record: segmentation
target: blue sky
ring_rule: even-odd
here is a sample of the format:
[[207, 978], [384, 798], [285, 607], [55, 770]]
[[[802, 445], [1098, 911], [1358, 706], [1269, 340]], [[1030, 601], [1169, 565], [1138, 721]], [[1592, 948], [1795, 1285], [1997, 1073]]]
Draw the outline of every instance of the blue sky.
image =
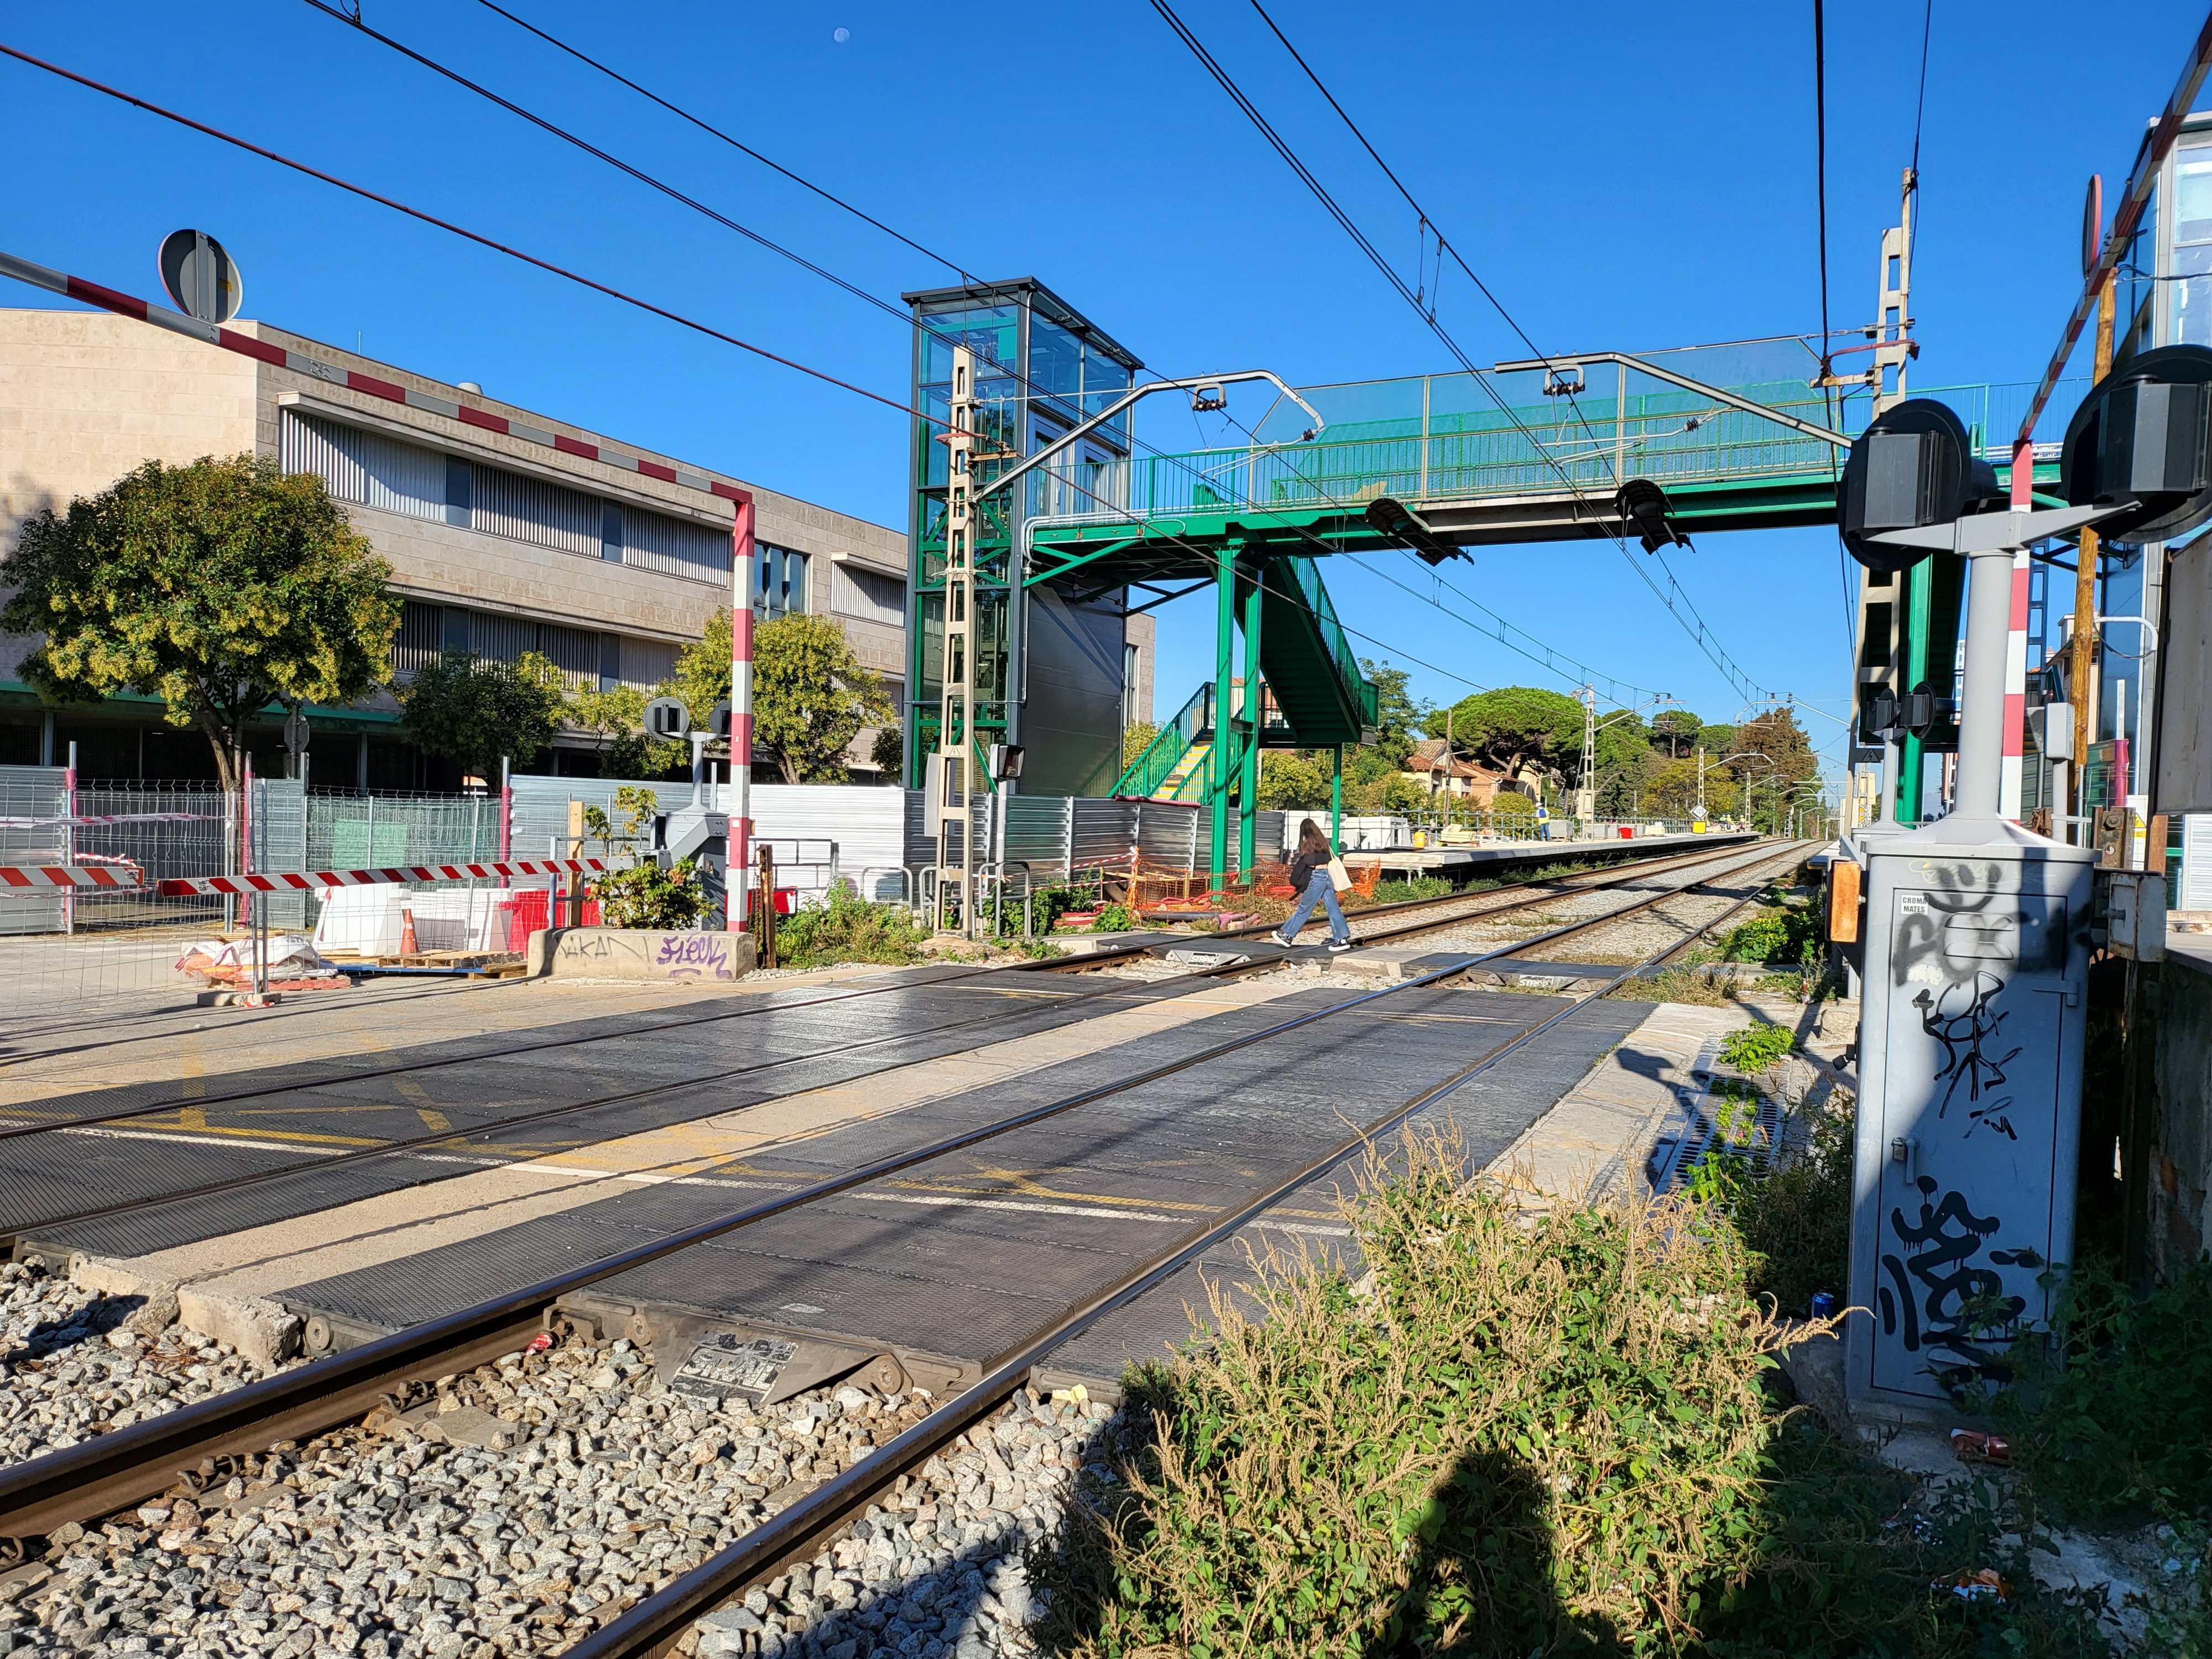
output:
[[[957, 16], [865, 0], [747, 8], [511, 0], [517, 10], [981, 275], [1036, 275], [1168, 375], [1261, 365], [1304, 384], [1448, 369], [1449, 358], [1141, 0], [1053, 8], [977, 0]], [[1810, 4], [1278, 4], [1273, 15], [1542, 349], [1647, 349], [1818, 329]], [[0, 137], [10, 176], [4, 250], [141, 295], [157, 292], [153, 251], [167, 229], [195, 224], [222, 238], [246, 273], [247, 313], [886, 523], [903, 523], [902, 422], [890, 411], [605, 301], [9, 60], [0, 60]], [[905, 325], [292, 0], [233, 5], [216, 27], [182, 29], [173, 9], [123, 1], [101, 8], [15, 9], [0, 40], [207, 120], [896, 398], [908, 372]], [[2099, 170], [2116, 196], [2146, 120], [2163, 105], [2200, 15], [2176, 0], [2133, 5], [2125, 28], [2084, 29], [2073, 7], [1936, 5], [1927, 83], [1915, 290], [1921, 385], [2035, 378], [2076, 289], [2082, 184]], [[568, 61], [467, 0], [363, 0], [368, 21], [645, 167], [882, 298], [952, 280], [946, 270]], [[1829, 266], [1836, 327], [1869, 319], [1876, 245], [1912, 146], [1923, 0], [1868, 0], [1829, 7]], [[1542, 641], [1721, 720], [1741, 702], [1607, 542], [1480, 550], [1450, 578]], [[1844, 586], [1829, 532], [1714, 535], [1669, 556], [1698, 611], [1753, 680], [1840, 714], [1848, 679]], [[1188, 0], [1178, 10], [1388, 255], [1413, 267], [1416, 222], [1243, 0]], [[1343, 618], [1440, 702], [1480, 684], [1563, 683], [1342, 560], [1328, 574]], [[1212, 623], [1202, 597], [1161, 612], [1163, 714], [1206, 671]], [[1439, 313], [1477, 362], [1521, 355], [1505, 324], [1449, 272]], [[1147, 428], [1165, 447], [1194, 440], [1188, 414]], [[1841, 726], [1808, 720], [1832, 758]]]

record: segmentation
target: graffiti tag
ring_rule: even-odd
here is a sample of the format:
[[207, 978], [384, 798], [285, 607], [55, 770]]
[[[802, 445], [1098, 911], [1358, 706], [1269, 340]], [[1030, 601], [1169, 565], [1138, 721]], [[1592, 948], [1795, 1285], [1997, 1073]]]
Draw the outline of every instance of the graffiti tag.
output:
[[663, 936], [657, 948], [654, 965], [672, 970], [672, 977], [697, 977], [710, 973], [717, 978], [730, 978], [727, 937], [704, 932]]
[[[1939, 1104], [1939, 1118], [1945, 1115], [1961, 1081], [1966, 1083], [1969, 1102], [1978, 1102], [1984, 1091], [2006, 1083], [2005, 1066], [2022, 1051], [2017, 1044], [2000, 1054], [1990, 1052], [2008, 1014], [1990, 1010], [1993, 1000], [2004, 989], [2004, 980], [1987, 971], [1977, 971], [1970, 981], [1947, 984], [1934, 994], [1923, 988], [1912, 1000], [1920, 1012], [1923, 1030], [1943, 1048], [1943, 1061], [1933, 1076], [1936, 1083], [1948, 1083]], [[1955, 1007], [1954, 993], [1967, 996], [1964, 1008]]]
[[[1908, 1352], [1949, 1353], [1958, 1363], [1942, 1369], [1994, 1377], [2009, 1375], [1999, 1356], [2002, 1342], [1990, 1340], [2001, 1335], [2027, 1309], [2024, 1298], [2005, 1295], [2002, 1277], [1990, 1267], [1974, 1266], [1972, 1261], [2001, 1224], [2000, 1218], [1976, 1217], [1960, 1192], [1950, 1190], [1937, 1201], [1938, 1182], [1923, 1175], [1914, 1183], [1921, 1195], [1917, 1220], [1908, 1222], [1901, 1207], [1891, 1210], [1890, 1228], [1910, 1255], [1885, 1253], [1881, 1262], [1893, 1284], [1878, 1286], [1877, 1297], [1885, 1334], [1901, 1337]], [[1991, 1253], [1992, 1264], [2025, 1264], [2032, 1251]]]

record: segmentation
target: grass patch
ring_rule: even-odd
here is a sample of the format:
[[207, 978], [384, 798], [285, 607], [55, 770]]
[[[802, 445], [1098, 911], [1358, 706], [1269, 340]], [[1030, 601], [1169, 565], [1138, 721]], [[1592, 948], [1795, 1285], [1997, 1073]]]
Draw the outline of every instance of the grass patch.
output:
[[[1806, 1408], [1784, 1406], [1768, 1367], [1780, 1334], [1759, 1292], [1765, 1262], [1739, 1220], [1752, 1206], [1689, 1200], [1526, 1217], [1503, 1194], [1465, 1182], [1463, 1150], [1451, 1139], [1409, 1138], [1370, 1164], [1348, 1216], [1364, 1274], [1306, 1256], [1263, 1260], [1241, 1296], [1212, 1285], [1203, 1344], [1127, 1378], [1131, 1407], [1061, 1538], [1032, 1555], [1032, 1579], [1051, 1593], [1040, 1635], [1048, 1651], [1095, 1659], [1674, 1653], [1782, 1659], [2106, 1655], [2108, 1647], [2081, 1600], [2038, 1591], [1988, 1480], [1940, 1504]], [[2014, 1585], [2009, 1602], [1969, 1604], [1940, 1587], [1956, 1575], [1993, 1565]], [[1833, 1159], [1817, 1164], [1802, 1204], [1826, 1215]], [[1762, 1215], [1781, 1227], [1787, 1206], [1770, 1185]]]
[[1730, 1000], [1727, 982], [1696, 972], [1692, 967], [1669, 967], [1649, 975], [1631, 978], [1604, 994], [1607, 998], [1716, 1007], [1727, 1006]]
[[1459, 890], [1449, 880], [1431, 877], [1413, 877], [1407, 878], [1393, 878], [1378, 881], [1370, 902], [1379, 905], [1452, 896]]
[[1767, 909], [1731, 930], [1722, 944], [1721, 957], [1724, 961], [1771, 964], [1808, 965], [1818, 963], [1825, 947], [1825, 896], [1817, 893], [1810, 896], [1796, 896], [1783, 889], [1771, 888], [1766, 894]]
[[850, 963], [902, 965], [920, 961], [928, 933], [914, 923], [909, 911], [901, 904], [872, 902], [861, 899], [848, 883], [839, 881], [820, 899], [811, 901], [777, 923], [777, 955], [782, 965], [796, 968], [815, 968]]

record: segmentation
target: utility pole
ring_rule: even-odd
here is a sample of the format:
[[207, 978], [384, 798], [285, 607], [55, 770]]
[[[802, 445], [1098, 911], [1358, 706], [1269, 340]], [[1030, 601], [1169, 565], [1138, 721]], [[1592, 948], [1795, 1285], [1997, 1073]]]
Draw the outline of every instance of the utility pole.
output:
[[1577, 817], [1585, 830], [1595, 818], [1595, 743], [1596, 726], [1595, 710], [1595, 697], [1593, 685], [1586, 684], [1576, 694], [1584, 707], [1584, 729], [1581, 760], [1580, 783], [1577, 794]]
[[[2077, 822], [2070, 827], [2054, 826], [2059, 839], [2086, 845], [2089, 812], [2084, 786], [2091, 711], [2090, 688], [2094, 670], [2096, 580], [2098, 573], [2100, 538], [2093, 526], [2081, 529], [2077, 553], [2070, 660], [2068, 678], [2073, 720], [2072, 759], [2068, 763], [2067, 787], [2053, 792], [2061, 802], [2069, 805]], [[2112, 368], [2115, 315], [2115, 283], [2108, 276], [2100, 294], [2094, 360], [2094, 384], [2102, 382]]]
[[939, 740], [933, 769], [933, 809], [936, 816], [938, 880], [932, 925], [944, 928], [945, 897], [952, 858], [952, 826], [958, 824], [959, 903], [962, 929], [972, 933], [975, 921], [973, 828], [969, 810], [973, 768], [974, 637], [974, 509], [970, 461], [975, 437], [972, 349], [956, 345], [952, 356], [949, 426], [938, 438], [948, 449]]
[[[1872, 341], [1869, 365], [1863, 372], [1837, 374], [1827, 362], [1815, 384], [1825, 388], [1865, 388], [1871, 396], [1871, 415], [1877, 416], [1906, 398], [1909, 366], [1917, 345], [1911, 338], [1910, 294], [1912, 220], [1917, 176], [1910, 167], [1903, 172], [1899, 220], [1882, 232], [1877, 284], [1876, 324], [1867, 331]], [[1911, 629], [1910, 576], [1881, 574], [1861, 568], [1856, 641], [1857, 661], [1864, 665], [1872, 619], [1883, 618], [1886, 648], [1873, 665], [1854, 666], [1856, 699], [1851, 737], [1857, 743], [1861, 714], [1877, 691], [1900, 696], [1911, 686], [1903, 647]], [[1883, 769], [1881, 816], [1893, 821], [1908, 759], [1899, 744], [1884, 738], [1882, 745], [1891, 751]], [[1928, 580], [1923, 570], [1917, 580]]]
[[1697, 768], [1697, 800], [1695, 817], [1698, 823], [1706, 822], [1705, 776], [1705, 752], [1701, 743], [1696, 748]]

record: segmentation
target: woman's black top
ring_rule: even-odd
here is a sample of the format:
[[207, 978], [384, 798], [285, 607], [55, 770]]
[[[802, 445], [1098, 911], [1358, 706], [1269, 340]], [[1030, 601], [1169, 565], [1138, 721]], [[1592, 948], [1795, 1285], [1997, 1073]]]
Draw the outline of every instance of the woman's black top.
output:
[[1325, 868], [1334, 854], [1327, 851], [1317, 854], [1310, 854], [1301, 851], [1293, 860], [1290, 867], [1290, 881], [1295, 892], [1303, 896], [1315, 872]]

